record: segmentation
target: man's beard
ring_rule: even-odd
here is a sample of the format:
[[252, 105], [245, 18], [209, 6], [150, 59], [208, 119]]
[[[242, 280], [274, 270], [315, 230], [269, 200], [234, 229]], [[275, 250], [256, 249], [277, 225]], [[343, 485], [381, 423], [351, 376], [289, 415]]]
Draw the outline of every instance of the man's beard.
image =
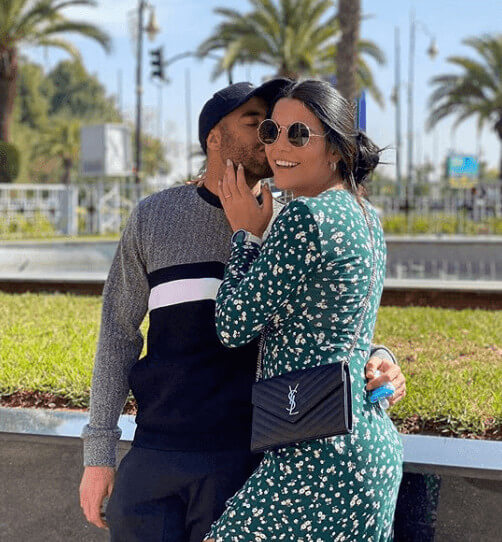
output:
[[222, 145], [221, 156], [224, 164], [230, 158], [236, 167], [240, 162], [243, 166], [247, 184], [252, 187], [261, 179], [272, 177], [273, 173], [269, 165], [261, 144], [257, 144], [252, 146], [238, 146], [230, 133], [226, 132], [222, 139]]

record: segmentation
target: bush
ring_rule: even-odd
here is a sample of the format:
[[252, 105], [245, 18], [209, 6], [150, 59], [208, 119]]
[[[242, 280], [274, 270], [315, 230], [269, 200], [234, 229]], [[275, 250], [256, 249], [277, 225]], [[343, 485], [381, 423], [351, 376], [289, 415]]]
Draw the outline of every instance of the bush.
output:
[[428, 217], [420, 216], [413, 217], [411, 227], [411, 231], [416, 234], [424, 234], [431, 233], [431, 225], [430, 221]]
[[487, 218], [480, 222], [474, 221], [470, 219], [463, 213], [455, 215], [438, 214], [432, 215], [422, 215], [410, 214], [409, 221], [404, 213], [382, 217], [382, 225], [386, 234], [409, 234], [413, 235], [434, 234], [443, 234], [450, 235], [457, 234], [474, 235], [491, 234], [502, 235], [502, 218], [496, 217]]
[[20, 164], [20, 157], [19, 152], [16, 146], [10, 143], [0, 141], [0, 182], [7, 183], [13, 182], [19, 174]]
[[431, 224], [430, 227], [432, 231], [429, 233], [454, 234], [459, 231], [459, 220], [457, 216], [447, 215], [440, 215], [428, 218]]
[[382, 219], [382, 225], [384, 229], [385, 233], [392, 234], [403, 234], [407, 232], [406, 216], [402, 214], [400, 215], [384, 216]]
[[21, 215], [17, 215], [9, 219], [5, 218], [0, 218], [0, 239], [18, 238], [29, 237], [33, 238], [38, 237], [43, 237], [55, 235], [56, 231], [53, 225], [46, 216], [40, 213], [36, 213], [30, 217], [25, 217]]
[[489, 231], [490, 231], [495, 234], [502, 235], [502, 218], [498, 218], [494, 217], [487, 220]]

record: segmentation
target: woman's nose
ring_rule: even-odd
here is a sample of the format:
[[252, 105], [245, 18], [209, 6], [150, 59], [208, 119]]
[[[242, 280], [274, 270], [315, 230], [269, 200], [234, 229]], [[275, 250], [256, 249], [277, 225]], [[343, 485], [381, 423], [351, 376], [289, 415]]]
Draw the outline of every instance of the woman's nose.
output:
[[281, 126], [278, 137], [275, 143], [276, 147], [277, 148], [283, 150], [290, 150], [291, 148], [291, 144], [288, 139], [287, 134], [288, 130], [286, 128], [282, 127]]

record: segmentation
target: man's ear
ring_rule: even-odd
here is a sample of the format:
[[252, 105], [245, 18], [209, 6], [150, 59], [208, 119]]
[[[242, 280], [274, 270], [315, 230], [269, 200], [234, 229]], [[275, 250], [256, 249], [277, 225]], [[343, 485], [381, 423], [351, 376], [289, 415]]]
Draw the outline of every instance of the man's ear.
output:
[[219, 151], [221, 147], [221, 133], [220, 128], [216, 126], [210, 131], [206, 141], [208, 150], [215, 150]]

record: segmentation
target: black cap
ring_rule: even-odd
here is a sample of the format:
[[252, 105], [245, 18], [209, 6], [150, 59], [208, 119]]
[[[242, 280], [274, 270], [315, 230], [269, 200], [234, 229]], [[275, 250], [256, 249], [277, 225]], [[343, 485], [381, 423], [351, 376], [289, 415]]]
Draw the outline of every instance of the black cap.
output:
[[262, 86], [256, 87], [248, 82], [242, 82], [230, 85], [214, 94], [212, 98], [206, 102], [199, 116], [199, 140], [204, 153], [207, 153], [207, 145], [206, 140], [212, 128], [224, 117], [254, 97], [259, 97], [264, 99], [268, 103], [273, 102], [284, 89], [291, 85], [292, 81], [284, 78], [278, 78], [265, 82]]

